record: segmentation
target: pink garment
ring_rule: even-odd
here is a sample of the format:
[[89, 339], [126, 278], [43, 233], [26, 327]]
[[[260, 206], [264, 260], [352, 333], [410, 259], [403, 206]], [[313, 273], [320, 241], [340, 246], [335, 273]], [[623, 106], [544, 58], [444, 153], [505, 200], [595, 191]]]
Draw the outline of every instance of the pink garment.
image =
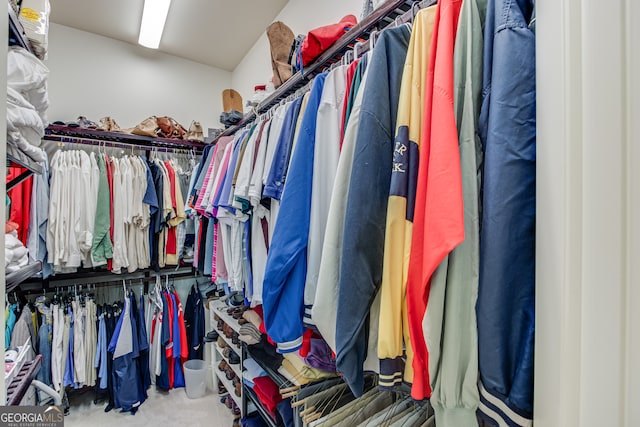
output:
[[202, 215], [204, 214], [204, 210], [201, 206], [212, 172], [214, 165], [214, 160], [217, 152], [218, 152], [219, 147], [218, 145], [214, 148], [214, 152], [212, 156], [206, 172], [202, 187], [199, 192], [198, 197], [194, 206], [195, 210]]

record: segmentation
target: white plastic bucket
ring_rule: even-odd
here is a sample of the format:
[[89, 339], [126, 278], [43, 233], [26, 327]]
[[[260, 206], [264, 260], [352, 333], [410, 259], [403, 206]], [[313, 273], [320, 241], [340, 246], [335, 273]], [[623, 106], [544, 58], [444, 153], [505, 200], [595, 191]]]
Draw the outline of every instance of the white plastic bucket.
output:
[[186, 362], [183, 364], [185, 380], [185, 391], [188, 398], [194, 399], [199, 398], [204, 396], [206, 391], [206, 376], [207, 368], [206, 363], [202, 360], [194, 359]]

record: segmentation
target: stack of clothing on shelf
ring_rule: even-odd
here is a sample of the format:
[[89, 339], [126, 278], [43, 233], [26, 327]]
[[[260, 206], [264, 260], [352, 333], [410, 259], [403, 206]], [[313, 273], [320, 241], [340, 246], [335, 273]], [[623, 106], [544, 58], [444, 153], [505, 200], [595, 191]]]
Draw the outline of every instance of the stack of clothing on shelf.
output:
[[[314, 382], [336, 377], [335, 360], [328, 346], [317, 333], [310, 332], [306, 334], [302, 348], [297, 351], [284, 354], [279, 354], [273, 342], [265, 332], [261, 306], [245, 310], [239, 320], [241, 324], [239, 336], [240, 341], [246, 342], [250, 358], [243, 361], [243, 383], [253, 390], [263, 407], [274, 419], [278, 416], [282, 419], [292, 419], [291, 400], [281, 396], [281, 388], [291, 386], [295, 388]], [[273, 375], [278, 375], [277, 382], [262, 366], [266, 366]]]
[[26, 164], [43, 162], [45, 158], [43, 151], [39, 148], [44, 131], [47, 124], [47, 111], [49, 104], [47, 89], [48, 69], [39, 59], [23, 48], [16, 46], [10, 46], [8, 51], [7, 64], [7, 153]]
[[4, 242], [5, 252], [5, 272], [8, 274], [17, 271], [26, 266], [29, 262], [28, 250], [18, 238], [18, 232], [17, 234], [18, 225], [9, 221], [5, 227], [5, 238]]

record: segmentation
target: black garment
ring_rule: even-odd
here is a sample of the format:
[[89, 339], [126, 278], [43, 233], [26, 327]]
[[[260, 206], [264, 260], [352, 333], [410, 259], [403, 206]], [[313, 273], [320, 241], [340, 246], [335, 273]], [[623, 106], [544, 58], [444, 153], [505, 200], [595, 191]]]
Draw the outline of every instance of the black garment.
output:
[[205, 259], [207, 230], [209, 225], [213, 226], [213, 223], [209, 224], [209, 219], [203, 216], [201, 223], [201, 229], [200, 234], [201, 238], [199, 239], [198, 262], [198, 271], [202, 274], [204, 271]]
[[281, 420], [285, 427], [293, 427], [295, 426], [293, 418], [293, 410], [291, 406], [291, 397], [283, 400], [277, 404], [277, 411]]
[[140, 300], [140, 307], [138, 307], [136, 302], [135, 293], [133, 293], [132, 302], [132, 310], [136, 317], [135, 319], [137, 327], [138, 342], [139, 350], [139, 355], [137, 359], [141, 393], [139, 399], [142, 404], [148, 397], [147, 390], [151, 386], [151, 381], [149, 367], [149, 345], [146, 330], [146, 326], [144, 310], [144, 300], [142, 296]]
[[[111, 373], [113, 369], [113, 354], [107, 351], [107, 381], [108, 403], [107, 407], [105, 408], [105, 412], [111, 411], [115, 405], [113, 381]], [[113, 306], [105, 306], [104, 309], [106, 313], [105, 322], [107, 337], [107, 344], [111, 341], [116, 326], [117, 316]]]
[[250, 354], [256, 359], [260, 361], [272, 370], [277, 372], [281, 365], [284, 359], [282, 355], [278, 353], [275, 347], [269, 343], [266, 334], [262, 334], [260, 342], [256, 344], [248, 346]]
[[188, 359], [198, 359], [202, 360], [204, 355], [204, 344], [205, 325], [203, 299], [199, 289], [197, 285], [193, 285], [188, 296], [184, 313], [184, 318], [187, 337], [189, 344], [189, 352]]
[[156, 386], [161, 389], [168, 391], [170, 387], [168, 368], [168, 362], [164, 352], [167, 344], [170, 338], [169, 323], [166, 319], [169, 319], [168, 304], [167, 298], [163, 292], [161, 295], [163, 303], [163, 318], [161, 332], [161, 336], [159, 337], [162, 350], [161, 365], [161, 375], [156, 376]]
[[159, 256], [158, 252], [159, 234], [162, 230], [163, 224], [163, 200], [162, 196], [164, 188], [163, 177], [162, 172], [159, 166], [152, 162], [148, 162], [148, 164], [153, 180], [158, 200], [158, 210], [151, 215], [149, 231], [151, 244], [150, 255], [151, 266], [155, 271], [159, 271]]

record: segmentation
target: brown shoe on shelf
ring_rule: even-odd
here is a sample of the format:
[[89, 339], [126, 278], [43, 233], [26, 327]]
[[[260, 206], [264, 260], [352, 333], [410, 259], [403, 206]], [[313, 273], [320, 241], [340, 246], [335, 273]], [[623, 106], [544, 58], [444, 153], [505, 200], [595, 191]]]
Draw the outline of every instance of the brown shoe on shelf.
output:
[[234, 331], [231, 338], [233, 344], [234, 344], [239, 347], [240, 345], [239, 335], [238, 333]]
[[226, 89], [222, 91], [223, 105], [223, 111], [228, 113], [234, 110], [240, 113], [243, 113], [243, 101], [242, 97], [236, 90], [232, 89]]
[[227, 364], [227, 366], [224, 372], [225, 372], [225, 377], [229, 380], [233, 380], [237, 377], [231, 366]]
[[199, 121], [193, 120], [190, 125], [189, 129], [186, 135], [185, 139], [195, 141], [204, 142], [204, 138], [203, 129]]
[[232, 351], [230, 347], [226, 346], [222, 351], [222, 355], [227, 359], [229, 359], [231, 352]]
[[218, 365], [218, 369], [224, 373], [229, 366], [229, 365], [225, 360], [221, 360], [219, 364]]
[[224, 385], [220, 381], [218, 384], [218, 394], [220, 395], [224, 395], [228, 393], [228, 391]]
[[219, 336], [217, 340], [217, 344], [220, 349], [223, 349], [229, 346], [227, 344], [225, 341], [222, 337]]
[[226, 322], [223, 331], [224, 335], [228, 338], [231, 339], [234, 333], [234, 331]]
[[266, 33], [269, 41], [273, 76], [274, 88], [278, 88], [292, 76], [291, 67], [288, 61], [292, 44], [295, 38], [293, 31], [286, 25], [283, 22], [277, 21], [268, 26]]

